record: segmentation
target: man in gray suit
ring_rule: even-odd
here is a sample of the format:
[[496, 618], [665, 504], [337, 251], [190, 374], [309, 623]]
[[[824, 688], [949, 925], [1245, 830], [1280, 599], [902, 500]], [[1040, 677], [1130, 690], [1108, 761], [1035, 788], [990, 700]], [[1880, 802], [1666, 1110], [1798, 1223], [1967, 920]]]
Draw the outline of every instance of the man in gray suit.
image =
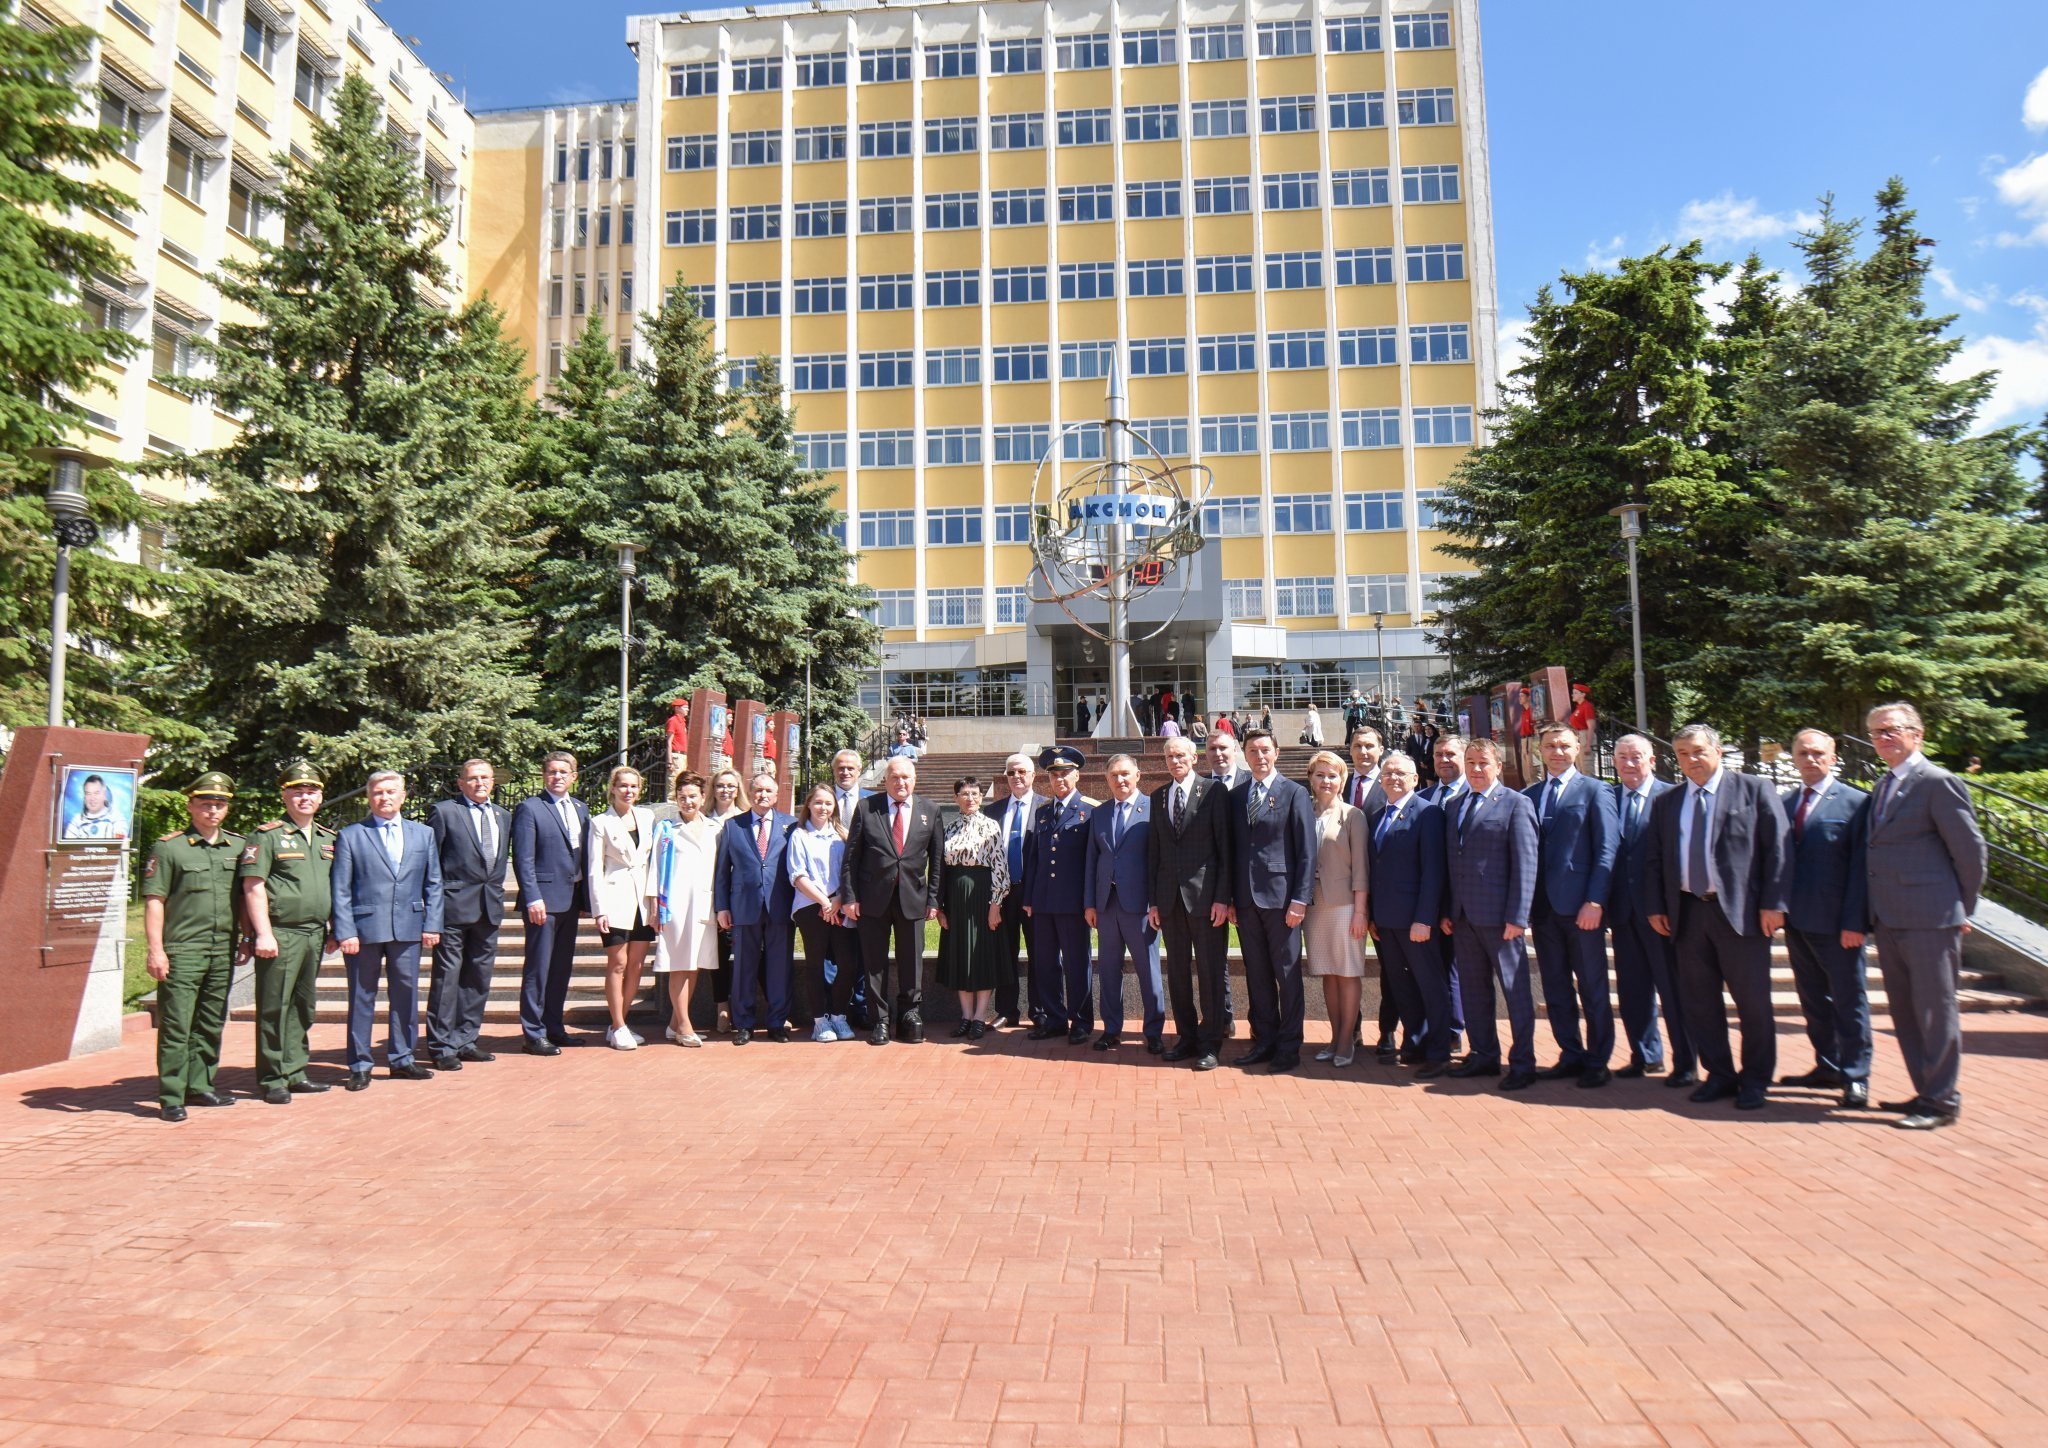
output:
[[1502, 1068], [1493, 983], [1498, 976], [1511, 1028], [1507, 1073], [1499, 1083], [1502, 1091], [1520, 1091], [1536, 1083], [1533, 992], [1529, 978], [1527, 940], [1537, 879], [1539, 842], [1535, 809], [1527, 798], [1502, 784], [1500, 748], [1490, 739], [1469, 740], [1464, 757], [1468, 790], [1450, 804], [1446, 817], [1446, 913], [1440, 928], [1453, 939], [1470, 1050], [1464, 1061], [1447, 1073], [1454, 1077], [1499, 1076]]
[[496, 1057], [477, 1043], [495, 967], [510, 843], [510, 812], [492, 802], [494, 770], [486, 760], [471, 759], [463, 763], [458, 778], [461, 798], [438, 801], [427, 822], [436, 842], [444, 892], [444, 934], [434, 949], [427, 1018], [427, 1049], [436, 1070], [459, 1071], [464, 1062], [487, 1063]]
[[345, 957], [349, 986], [347, 1091], [360, 1091], [369, 1085], [372, 1061], [371, 1037], [380, 978], [388, 983], [387, 1065], [392, 1078], [419, 1080], [434, 1074], [414, 1060], [418, 1018], [418, 969], [422, 948], [436, 948], [443, 925], [442, 883], [434, 837], [425, 825], [399, 818], [405, 794], [402, 776], [390, 770], [371, 774], [367, 787], [371, 815], [339, 832], [332, 874], [333, 932]]
[[1953, 1124], [1959, 1113], [1960, 1030], [1955, 991], [1963, 938], [1986, 877], [1987, 849], [1976, 822], [1969, 792], [1960, 780], [1923, 757], [1923, 722], [1913, 705], [1892, 703], [1878, 706], [1866, 718], [1874, 748], [1891, 768], [1878, 782], [1868, 810], [1866, 862], [1870, 911], [1894, 1028], [1916, 1094], [1912, 1101], [1887, 1106], [1906, 1112], [1896, 1125], [1907, 1130], [1930, 1130]]

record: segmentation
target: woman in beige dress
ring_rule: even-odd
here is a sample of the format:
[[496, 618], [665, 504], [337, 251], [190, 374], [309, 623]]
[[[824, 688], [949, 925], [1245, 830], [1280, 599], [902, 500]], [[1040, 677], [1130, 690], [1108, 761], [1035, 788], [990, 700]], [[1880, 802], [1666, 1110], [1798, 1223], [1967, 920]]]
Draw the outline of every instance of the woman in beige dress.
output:
[[654, 971], [667, 976], [672, 1011], [666, 1038], [683, 1047], [702, 1046], [690, 1023], [691, 994], [698, 973], [716, 970], [718, 933], [713, 910], [713, 870], [720, 827], [705, 811], [705, 781], [692, 772], [679, 779], [673, 792], [678, 818], [659, 820], [655, 823], [648, 879], [648, 917], [657, 930]]
[[655, 940], [655, 929], [645, 909], [649, 860], [654, 826], [652, 811], [637, 802], [644, 783], [639, 773], [628, 766], [613, 768], [607, 783], [611, 808], [590, 816], [586, 842], [587, 886], [592, 915], [606, 952], [605, 994], [611, 1023], [606, 1033], [607, 1044], [619, 1050], [636, 1049], [641, 1040], [627, 1025], [626, 1016], [639, 987], [641, 973], [649, 945]]
[[1304, 920], [1305, 973], [1322, 979], [1327, 1013], [1333, 1029], [1332, 1044], [1318, 1053], [1316, 1059], [1341, 1067], [1350, 1065], [1355, 1052], [1364, 967], [1363, 942], [1367, 934], [1367, 823], [1363, 812], [1340, 799], [1347, 767], [1335, 753], [1325, 750], [1312, 756], [1309, 775], [1318, 844], [1314, 897]]

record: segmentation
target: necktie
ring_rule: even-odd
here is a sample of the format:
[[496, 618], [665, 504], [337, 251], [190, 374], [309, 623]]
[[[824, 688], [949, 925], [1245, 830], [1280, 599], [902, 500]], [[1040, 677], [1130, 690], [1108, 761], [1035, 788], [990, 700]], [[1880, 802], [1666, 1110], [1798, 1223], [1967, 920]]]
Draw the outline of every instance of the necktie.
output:
[[1546, 825], [1555, 808], [1561, 789], [1561, 781], [1554, 775], [1547, 783], [1544, 798], [1540, 823]]
[[1625, 825], [1625, 834], [1631, 840], [1635, 837], [1640, 821], [1640, 813], [1642, 798], [1639, 792], [1631, 790], [1626, 793], [1627, 807]]
[[757, 844], [760, 860], [765, 863], [769, 853], [769, 843], [771, 816], [763, 815], [757, 818]]
[[494, 858], [489, 807], [481, 805], [471, 805], [474, 819], [480, 855], [487, 864]]
[[1873, 805], [1873, 821], [1881, 822], [1884, 816], [1896, 782], [1896, 776], [1888, 770], [1878, 784]]
[[386, 850], [395, 868], [402, 862], [402, 836], [398, 821], [392, 820], [383, 823], [381, 830]]
[[557, 802], [558, 813], [573, 851], [581, 851], [583, 844], [582, 833], [577, 827], [573, 806], [568, 798], [564, 797]]
[[1113, 851], [1120, 847], [1125, 827], [1125, 812], [1127, 807], [1125, 803], [1119, 802], [1115, 808], [1112, 819], [1111, 846]]
[[1390, 807], [1382, 813], [1374, 839], [1374, 844], [1376, 849], [1381, 846], [1392, 824], [1398, 819], [1399, 811], [1398, 807]]
[[1179, 829], [1185, 806], [1185, 786], [1177, 783], [1169, 792], [1170, 822], [1177, 831]]
[[1352, 802], [1355, 807], [1363, 808], [1365, 804], [1365, 797], [1370, 787], [1370, 780], [1362, 773], [1357, 773], [1354, 778], [1354, 797]]
[[1812, 786], [1808, 786], [1802, 792], [1800, 805], [1794, 819], [1794, 828], [1795, 838], [1802, 837], [1809, 811], [1815, 799], [1816, 791]]
[[894, 807], [894, 817], [892, 829], [894, 845], [899, 855], [903, 852], [906, 842], [906, 825], [907, 806], [898, 802]]
[[1476, 794], [1469, 794], [1459, 811], [1457, 831], [1459, 841], [1462, 845], [1467, 820], [1479, 807], [1484, 796]]
[[1701, 896], [1714, 893], [1712, 889], [1707, 846], [1707, 833], [1711, 796], [1703, 789], [1695, 787], [1694, 805], [1688, 842], [1686, 875], [1688, 892]]
[[854, 802], [849, 791], [841, 791], [837, 795], [837, 816], [842, 825], [850, 822]]
[[1248, 823], [1255, 823], [1262, 815], [1266, 797], [1266, 786], [1260, 782], [1255, 782], [1251, 785], [1248, 814]]
[[1027, 809], [1024, 803], [1014, 799], [1006, 817], [1007, 835], [1007, 858], [1011, 880], [1021, 879], [1024, 826]]

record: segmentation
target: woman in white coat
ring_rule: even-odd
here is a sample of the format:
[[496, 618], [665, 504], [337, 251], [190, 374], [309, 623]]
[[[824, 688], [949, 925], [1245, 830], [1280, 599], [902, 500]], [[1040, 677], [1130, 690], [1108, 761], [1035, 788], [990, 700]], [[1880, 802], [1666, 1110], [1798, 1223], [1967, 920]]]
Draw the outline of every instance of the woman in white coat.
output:
[[622, 765], [612, 771], [608, 781], [609, 809], [591, 815], [587, 839], [588, 892], [595, 923], [606, 949], [605, 994], [611, 1022], [605, 1037], [614, 1049], [633, 1050], [641, 1041], [626, 1025], [626, 1013], [639, 988], [640, 975], [649, 945], [655, 940], [655, 928], [645, 906], [654, 827], [653, 811], [636, 803], [644, 783], [638, 772]]
[[690, 1024], [691, 994], [698, 973], [716, 971], [718, 933], [713, 908], [714, 869], [720, 825], [705, 809], [706, 783], [700, 775], [686, 772], [671, 791], [679, 818], [655, 823], [648, 878], [647, 917], [657, 929], [654, 971], [668, 977], [671, 1007], [667, 1038], [680, 1046], [699, 1047], [703, 1043]]

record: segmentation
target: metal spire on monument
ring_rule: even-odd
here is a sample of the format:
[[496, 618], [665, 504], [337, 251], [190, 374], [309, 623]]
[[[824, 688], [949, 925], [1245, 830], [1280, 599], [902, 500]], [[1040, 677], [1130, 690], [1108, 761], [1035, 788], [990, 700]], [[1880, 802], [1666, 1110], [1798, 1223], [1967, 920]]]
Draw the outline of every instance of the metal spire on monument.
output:
[[[1107, 530], [1105, 580], [1107, 599], [1110, 660], [1110, 731], [1113, 738], [1139, 737], [1143, 732], [1132, 703], [1131, 642], [1126, 618], [1132, 591], [1124, 560], [1130, 540], [1130, 528], [1118, 512]], [[1128, 400], [1123, 387], [1120, 359], [1112, 359], [1105, 400], [1105, 429], [1109, 467], [1104, 480], [1104, 491], [1126, 496], [1132, 491], [1133, 463]]]

